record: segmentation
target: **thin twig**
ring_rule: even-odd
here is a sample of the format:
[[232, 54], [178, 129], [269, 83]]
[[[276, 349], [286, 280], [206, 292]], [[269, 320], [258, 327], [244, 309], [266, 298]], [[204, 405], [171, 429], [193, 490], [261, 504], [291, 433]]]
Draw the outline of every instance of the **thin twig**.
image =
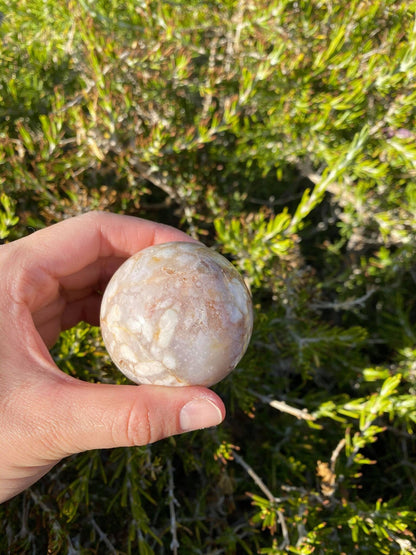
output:
[[[276, 505], [282, 501], [280, 498], [275, 497], [260, 477], [246, 461], [234, 450], [232, 450], [232, 454], [235, 461], [242, 466], [247, 473], [253, 480], [273, 505]], [[276, 508], [276, 513], [282, 532], [283, 538], [283, 542], [281, 547], [283, 548], [290, 544], [289, 532], [283, 515], [281, 511]]]
[[208, 63], [208, 68], [205, 81], [205, 88], [207, 92], [206, 96], [204, 97], [201, 114], [201, 119], [204, 120], [208, 115], [212, 104], [213, 98], [213, 93], [211, 87], [211, 78], [214, 73], [215, 75], [215, 65], [217, 53], [219, 38], [217, 37], [213, 37], [210, 47]]
[[294, 416], [299, 419], [310, 420], [308, 421], [313, 421], [317, 418], [306, 410], [308, 409], [298, 409], [289, 405], [283, 401], [273, 400], [269, 402], [269, 405], [277, 410], [290, 414]]
[[402, 551], [405, 552], [411, 553], [412, 555], [416, 555], [416, 548], [412, 546], [411, 542], [407, 539], [403, 539], [394, 534], [389, 531], [389, 534], [392, 538], [399, 546]]
[[169, 477], [168, 488], [168, 494], [170, 514], [170, 524], [172, 539], [170, 546], [170, 548], [174, 554], [174, 555], [178, 555], [178, 550], [180, 545], [177, 536], [177, 525], [175, 509], [175, 505], [179, 505], [174, 495], [174, 484], [173, 469], [172, 464], [170, 459], [168, 459], [167, 464], [168, 473]]
[[343, 310], [348, 310], [355, 306], [359, 305], [363, 305], [368, 298], [375, 293], [377, 289], [375, 287], [369, 289], [366, 294], [362, 296], [355, 299], [348, 299], [344, 301], [340, 302], [324, 302], [312, 303], [309, 308], [320, 309], [332, 309], [336, 311]]
[[139, 173], [141, 178], [146, 180], [153, 184], [156, 187], [166, 193], [169, 197], [178, 202], [181, 201], [180, 200], [175, 189], [167, 183], [167, 180], [162, 176], [160, 172], [156, 172], [149, 168], [142, 162], [139, 159], [132, 156], [129, 160], [130, 165], [134, 167]]
[[316, 420], [316, 417], [308, 412], [306, 408], [299, 409], [288, 404], [284, 401], [280, 401], [275, 399], [271, 399], [268, 397], [251, 390], [250, 392], [262, 401], [268, 404], [273, 408], [280, 411], [291, 415], [296, 417], [296, 418], [305, 420], [312, 421]]
[[277, 510], [277, 515], [282, 532], [283, 540], [283, 541], [280, 546], [280, 549], [284, 549], [286, 546], [290, 545], [290, 539], [288, 529], [283, 515], [281, 511]]
[[346, 441], [343, 437], [338, 443], [336, 447], [332, 453], [330, 461], [331, 465], [330, 466], [331, 470], [335, 475], [335, 467], [336, 461], [345, 445], [346, 445]]
[[[57, 109], [54, 114], [62, 113], [79, 104], [83, 100], [88, 97], [92, 90], [97, 86], [97, 81], [90, 79], [85, 89], [78, 94], [71, 100], [62, 106]], [[103, 77], [107, 75], [115, 66], [108, 63], [103, 69], [102, 74]], [[127, 58], [131, 51], [123, 51], [118, 57], [118, 62]]]
[[298, 514], [297, 525], [296, 524], [298, 535], [298, 539], [296, 543], [296, 547], [298, 547], [302, 544], [308, 533], [304, 524], [305, 520], [304, 516], [307, 512], [307, 508], [303, 503], [299, 506], [298, 510]]
[[127, 449], [126, 468], [126, 485], [128, 492], [128, 496], [132, 515], [131, 524], [137, 534], [139, 539], [143, 538], [141, 530], [137, 521], [133, 516], [133, 508], [136, 504], [134, 498], [131, 478], [132, 474], [132, 463], [131, 465], [132, 458], [131, 453], [131, 449]]
[[241, 33], [243, 26], [244, 15], [246, 7], [244, 2], [241, 0], [239, 1], [234, 20], [235, 20], [236, 24], [235, 31], [232, 48], [232, 53], [234, 54], [238, 51], [240, 47], [241, 37]]
[[249, 464], [234, 450], [232, 450], [232, 454], [235, 461], [242, 466], [247, 473], [270, 501], [274, 503], [275, 502], [280, 502], [281, 500], [275, 497], [272, 493], [267, 487], [262, 480]]
[[30, 489], [29, 492], [32, 499], [42, 510], [47, 515], [50, 520], [52, 530], [57, 530], [61, 537], [65, 537], [67, 544], [67, 553], [70, 555], [75, 555], [77, 552], [74, 547], [71, 540], [70, 536], [65, 534], [59, 521], [56, 517], [56, 513], [42, 500], [42, 496], [37, 493], [34, 489]]
[[106, 546], [110, 553], [117, 554], [117, 551], [106, 535], [92, 516], [91, 516], [89, 520], [93, 527], [96, 531], [100, 539]]

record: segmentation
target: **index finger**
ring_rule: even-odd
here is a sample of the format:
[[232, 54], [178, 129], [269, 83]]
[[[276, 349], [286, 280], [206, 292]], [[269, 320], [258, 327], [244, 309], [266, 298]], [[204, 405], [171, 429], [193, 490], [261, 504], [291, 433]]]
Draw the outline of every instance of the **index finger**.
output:
[[[11, 286], [15, 299], [31, 304], [42, 305], [42, 291], [46, 297], [51, 297], [51, 289], [55, 289], [59, 283], [65, 281], [66, 277], [81, 273], [83, 269], [92, 266], [101, 259], [126, 258], [148, 246], [171, 241], [194, 241], [191, 237], [173, 227], [139, 218], [104, 212], [90, 212], [83, 215], [70, 218], [17, 241], [15, 246], [12, 242], [4, 247], [18, 247], [17, 251], [11, 252], [10, 262], [14, 267]], [[25, 289], [19, 288], [17, 277], [23, 273]]]
[[194, 241], [189, 236], [177, 229], [167, 225], [139, 218], [106, 212], [90, 212], [79, 216], [73, 217], [41, 230], [23, 239], [29, 245], [32, 254], [31, 259], [35, 258], [37, 266], [44, 265], [46, 269], [50, 269], [58, 278], [72, 274], [101, 258], [109, 257], [126, 258], [139, 251], [151, 245], [172, 241]]

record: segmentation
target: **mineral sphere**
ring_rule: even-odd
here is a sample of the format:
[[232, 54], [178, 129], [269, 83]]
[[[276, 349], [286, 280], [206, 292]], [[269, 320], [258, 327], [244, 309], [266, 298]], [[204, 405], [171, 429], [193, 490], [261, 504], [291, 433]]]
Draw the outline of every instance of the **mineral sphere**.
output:
[[218, 382], [233, 370], [245, 352], [251, 336], [253, 321], [251, 297], [243, 280], [234, 266], [220, 254], [199, 243], [183, 242], [172, 242], [146, 248], [125, 261], [115, 273], [106, 288], [101, 304], [101, 329], [105, 345], [114, 363], [128, 378], [137, 383], [171, 386], [200, 385], [209, 386]]

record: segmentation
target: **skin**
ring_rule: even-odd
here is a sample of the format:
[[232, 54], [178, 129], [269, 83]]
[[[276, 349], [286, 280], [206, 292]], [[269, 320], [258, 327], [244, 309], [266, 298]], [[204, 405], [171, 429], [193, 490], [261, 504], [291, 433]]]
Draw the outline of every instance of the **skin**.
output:
[[49, 471], [61, 459], [72, 454], [93, 449], [143, 445], [180, 433], [219, 424], [225, 416], [224, 404], [215, 393], [203, 387], [195, 386], [179, 388], [148, 386], [94, 384], [81, 381], [62, 373], [52, 359], [48, 350], [56, 341], [61, 331], [83, 321], [98, 325], [101, 294], [113, 273], [126, 258], [148, 246], [169, 241], [193, 241], [190, 237], [171, 227], [136, 218], [106, 213], [93, 212], [61, 222], [27, 237], [0, 247], [0, 503], [11, 498], [28, 487]]

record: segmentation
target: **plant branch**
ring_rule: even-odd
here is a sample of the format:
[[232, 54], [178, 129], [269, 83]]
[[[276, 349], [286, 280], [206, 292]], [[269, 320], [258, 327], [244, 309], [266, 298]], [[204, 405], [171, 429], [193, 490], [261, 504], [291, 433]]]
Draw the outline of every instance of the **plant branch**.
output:
[[[281, 503], [281, 499], [274, 496], [270, 490], [265, 484], [261, 478], [245, 460], [234, 450], [232, 450], [232, 454], [235, 461], [242, 466], [247, 473], [261, 490], [272, 504], [276, 506], [276, 504]], [[283, 515], [281, 511], [276, 508], [276, 514], [282, 531], [283, 539], [283, 543], [281, 547], [283, 548], [290, 544], [289, 532]]]
[[170, 548], [174, 554], [174, 555], [178, 555], [178, 550], [180, 545], [177, 536], [177, 525], [175, 509], [175, 505], [178, 505], [178, 501], [176, 499], [174, 495], [174, 478], [173, 474], [174, 470], [170, 459], [168, 459], [167, 464], [168, 474], [169, 478], [168, 485], [168, 495], [170, 515], [170, 523], [172, 539], [170, 546]]
[[107, 552], [117, 555], [117, 551], [106, 535], [95, 520], [92, 515], [91, 515], [89, 520], [92, 526], [96, 531], [100, 539], [105, 545], [106, 547], [109, 551]]
[[342, 438], [338, 443], [336, 447], [332, 453], [330, 460], [331, 465], [330, 466], [331, 470], [335, 475], [335, 469], [336, 461], [338, 458], [342, 450], [345, 446], [346, 442], [345, 438]]
[[316, 417], [308, 412], [307, 409], [299, 409], [288, 404], [284, 401], [269, 398], [258, 393], [253, 391], [251, 391], [255, 396], [265, 403], [269, 404], [273, 408], [280, 411], [291, 415], [296, 417], [297, 419], [301, 419], [305, 420], [312, 421], [316, 420]]
[[371, 287], [364, 295], [355, 299], [348, 299], [344, 301], [338, 302], [324, 302], [312, 303], [309, 308], [320, 309], [332, 309], [336, 311], [345, 310], [349, 310], [356, 306], [361, 306], [375, 293], [377, 289], [375, 287]]

